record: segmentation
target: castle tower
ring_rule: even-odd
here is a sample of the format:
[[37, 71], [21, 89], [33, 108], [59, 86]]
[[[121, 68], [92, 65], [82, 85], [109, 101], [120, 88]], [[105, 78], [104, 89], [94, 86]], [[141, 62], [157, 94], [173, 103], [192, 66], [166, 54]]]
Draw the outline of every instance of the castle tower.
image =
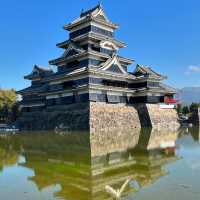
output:
[[[65, 30], [69, 31], [69, 39], [56, 45], [63, 50], [63, 54], [58, 58], [49, 61], [49, 64], [57, 67], [57, 71], [47, 70], [35, 65], [32, 73], [24, 77], [32, 81], [32, 85], [18, 92], [23, 99], [21, 103], [22, 115], [22, 119], [29, 122], [24, 123], [24, 128], [47, 129], [53, 129], [57, 126], [61, 125], [73, 129], [86, 129], [90, 128], [94, 131], [101, 129], [106, 129], [108, 120], [111, 128], [118, 129], [140, 127], [140, 123], [137, 112], [133, 105], [140, 103], [146, 103], [153, 104], [164, 103], [166, 96], [173, 99], [174, 90], [161, 83], [166, 77], [159, 74], [148, 67], [138, 65], [133, 73], [127, 70], [128, 66], [134, 62], [134, 60], [118, 55], [118, 49], [126, 47], [125, 43], [120, 41], [115, 38], [114, 34], [118, 26], [110, 21], [106, 15], [101, 4], [87, 11], [82, 11], [79, 17], [72, 22], [64, 26]], [[98, 126], [92, 126], [90, 125], [98, 122]], [[102, 126], [101, 122], [105, 123]]]

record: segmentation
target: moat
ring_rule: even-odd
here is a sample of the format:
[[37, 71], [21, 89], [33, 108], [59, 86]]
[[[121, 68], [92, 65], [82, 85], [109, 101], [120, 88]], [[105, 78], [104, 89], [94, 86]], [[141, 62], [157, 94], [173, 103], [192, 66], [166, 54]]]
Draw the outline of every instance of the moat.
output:
[[[156, 131], [157, 130], [143, 129], [134, 133], [133, 137], [128, 139], [134, 141], [132, 147], [125, 150], [119, 149], [117, 152], [117, 145], [107, 141], [99, 141], [99, 145], [93, 146], [92, 141], [87, 132], [78, 132], [73, 134], [62, 132], [29, 132], [12, 135], [7, 135], [1, 134], [0, 141], [0, 199], [7, 200], [35, 200], [76, 200], [113, 199], [106, 191], [104, 186], [109, 185], [115, 189], [119, 188], [128, 179], [132, 179], [122, 193], [122, 199], [126, 200], [130, 199], [139, 200], [153, 200], [157, 199], [168, 200], [178, 200], [199, 199], [200, 195], [199, 187], [200, 183], [200, 133], [199, 128], [194, 127], [187, 129], [181, 129], [177, 131], [164, 130]], [[102, 144], [110, 144], [106, 147], [101, 148]], [[118, 141], [120, 143], [129, 141]]]

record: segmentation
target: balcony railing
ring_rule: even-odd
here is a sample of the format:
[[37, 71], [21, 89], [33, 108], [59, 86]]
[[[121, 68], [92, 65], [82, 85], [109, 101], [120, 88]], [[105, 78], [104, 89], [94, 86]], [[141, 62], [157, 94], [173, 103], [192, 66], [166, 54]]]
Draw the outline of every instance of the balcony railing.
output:
[[165, 97], [164, 100], [164, 102], [170, 104], [174, 104], [178, 102], [178, 100], [173, 98]]

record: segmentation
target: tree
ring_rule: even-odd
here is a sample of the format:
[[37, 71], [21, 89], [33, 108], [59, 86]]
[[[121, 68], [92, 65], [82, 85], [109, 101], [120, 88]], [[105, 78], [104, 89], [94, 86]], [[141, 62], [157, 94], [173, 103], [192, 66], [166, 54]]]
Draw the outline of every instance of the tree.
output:
[[16, 103], [17, 99], [17, 95], [15, 91], [16, 90], [10, 89], [12, 90], [6, 90], [0, 89], [0, 109], [1, 109], [5, 106], [7, 106], [9, 110], [10, 109], [11, 109], [14, 104]]
[[176, 109], [178, 114], [182, 113], [182, 105], [181, 104], [177, 104], [177, 108]]
[[182, 113], [186, 115], [187, 114], [189, 113], [189, 109], [188, 106], [184, 106], [182, 109]]
[[192, 103], [190, 106], [190, 110], [189, 108], [190, 112], [194, 112], [193, 111], [198, 109], [199, 105], [198, 103]]
[[9, 116], [9, 121], [14, 122], [16, 121], [19, 115], [19, 103], [16, 102], [12, 107], [12, 109]]
[[16, 116], [18, 112], [16, 109], [18, 109], [17, 102], [17, 95], [15, 91], [16, 90], [10, 89], [11, 90], [6, 90], [0, 89], [0, 121], [3, 122], [13, 121], [15, 119], [16, 121]]

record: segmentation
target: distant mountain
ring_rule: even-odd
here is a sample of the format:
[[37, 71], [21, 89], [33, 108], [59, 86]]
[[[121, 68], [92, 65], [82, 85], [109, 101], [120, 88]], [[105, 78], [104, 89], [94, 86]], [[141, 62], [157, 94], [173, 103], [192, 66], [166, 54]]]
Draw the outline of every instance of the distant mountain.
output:
[[194, 103], [192, 102], [196, 103], [200, 103], [200, 87], [185, 87], [183, 88], [179, 90], [178, 89], [177, 97], [180, 101], [181, 103], [189, 105], [188, 104]]

